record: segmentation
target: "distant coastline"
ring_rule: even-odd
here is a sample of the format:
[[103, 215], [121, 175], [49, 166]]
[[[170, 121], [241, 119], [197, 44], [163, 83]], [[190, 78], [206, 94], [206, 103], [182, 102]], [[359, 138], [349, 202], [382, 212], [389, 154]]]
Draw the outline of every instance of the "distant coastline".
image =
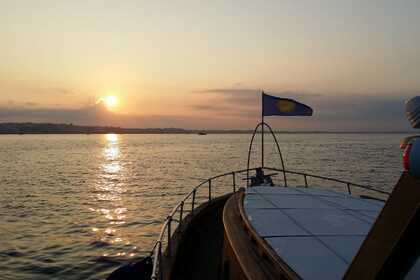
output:
[[[30, 122], [18, 123], [9, 123], [0, 123], [0, 134], [63, 134], [106, 134], [110, 133], [121, 134], [197, 134], [205, 132], [205, 134], [249, 134], [253, 132], [252, 130], [227, 130], [201, 129], [203, 130], [195, 129], [169, 128], [127, 128], [108, 126], [89, 126], [69, 124], [51, 123], [34, 123]], [[276, 133], [310, 134], [358, 134], [373, 133], [377, 134], [386, 133], [397, 134], [414, 133], [410, 131], [331, 131], [276, 131]]]

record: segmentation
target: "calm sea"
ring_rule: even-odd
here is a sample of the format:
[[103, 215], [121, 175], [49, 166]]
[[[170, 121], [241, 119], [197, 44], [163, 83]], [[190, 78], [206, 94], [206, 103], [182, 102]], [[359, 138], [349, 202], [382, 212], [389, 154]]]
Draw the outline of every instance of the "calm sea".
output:
[[[0, 279], [104, 279], [113, 269], [126, 262], [144, 256], [151, 248], [164, 218], [179, 199], [203, 178], [233, 170], [245, 168], [250, 135], [28, 135], [0, 136]], [[401, 153], [398, 142], [406, 135], [390, 134], [278, 134], [287, 169], [340, 178], [390, 191], [401, 173]], [[273, 145], [267, 145], [266, 166], [281, 167]], [[254, 166], [259, 163], [259, 148], [252, 153]], [[314, 181], [309, 184], [320, 184]]]

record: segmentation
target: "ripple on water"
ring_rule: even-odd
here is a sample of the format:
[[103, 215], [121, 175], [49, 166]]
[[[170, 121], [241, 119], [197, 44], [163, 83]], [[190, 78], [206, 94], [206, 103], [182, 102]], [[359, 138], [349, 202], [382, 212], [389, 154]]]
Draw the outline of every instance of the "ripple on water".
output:
[[10, 249], [11, 250], [0, 251], [0, 256], [13, 257], [21, 257], [25, 255], [24, 253], [19, 251]]
[[102, 240], [96, 240], [94, 241], [93, 241], [89, 244], [91, 247], [98, 248], [103, 248], [111, 245], [110, 243]]

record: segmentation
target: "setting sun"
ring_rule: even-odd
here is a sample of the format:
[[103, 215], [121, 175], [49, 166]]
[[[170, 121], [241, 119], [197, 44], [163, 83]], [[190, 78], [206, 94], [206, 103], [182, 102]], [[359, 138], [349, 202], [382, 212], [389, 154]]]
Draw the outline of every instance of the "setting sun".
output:
[[103, 99], [103, 100], [107, 109], [111, 110], [115, 109], [118, 105], [119, 101], [117, 97], [115, 96], [108, 96], [104, 98]]

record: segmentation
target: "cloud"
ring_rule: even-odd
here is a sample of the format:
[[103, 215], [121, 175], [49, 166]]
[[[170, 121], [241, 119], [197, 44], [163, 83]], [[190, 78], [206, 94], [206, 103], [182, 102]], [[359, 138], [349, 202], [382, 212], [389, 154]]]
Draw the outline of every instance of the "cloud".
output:
[[63, 88], [52, 88], [51, 90], [56, 93], [62, 95], [68, 96], [69, 95], [75, 95], [79, 94], [69, 89]]
[[235, 107], [235, 104], [227, 105], [220, 104], [216, 105], [206, 105], [197, 104], [193, 105], [190, 105], [188, 108], [198, 112], [210, 114], [217, 114], [220, 118], [220, 116], [229, 117], [246, 117], [244, 118], [253, 117], [257, 115], [258, 115], [258, 108], [252, 107], [241, 107], [239, 110], [237, 104]]
[[209, 89], [199, 90], [192, 92], [195, 93], [213, 93], [232, 94], [257, 94], [261, 92], [261, 89], [240, 88], [239, 88], [213, 88]]
[[97, 104], [86, 106], [80, 108], [74, 109], [56, 107], [52, 108], [48, 108], [29, 106], [0, 106], [0, 122], [36, 122], [59, 123], [71, 123], [81, 125], [89, 125], [112, 126], [142, 128], [166, 128], [170, 127], [183, 128], [214, 129], [219, 128], [221, 123], [220, 116], [212, 115], [207, 116], [173, 115], [165, 115], [161, 114], [151, 115], [143, 115], [116, 113], [109, 111], [101, 102]]
[[[280, 91], [275, 93], [268, 93], [279, 96], [296, 99], [313, 107], [314, 111], [314, 116], [310, 118], [292, 117], [270, 117], [269, 120], [279, 128], [283, 128], [287, 130], [310, 130], [379, 131], [402, 131], [409, 130], [410, 127], [405, 117], [404, 103], [407, 99], [416, 94], [372, 95], [354, 94], [334, 95], [330, 94], [310, 93], [290, 91]], [[211, 95], [212, 104], [203, 106], [197, 105], [190, 106], [192, 109], [201, 110], [212, 112], [224, 112], [228, 115], [258, 120], [260, 112], [261, 96], [261, 90], [249, 88], [215, 88], [197, 91], [195, 93]], [[233, 115], [228, 112], [235, 112]]]
[[26, 101], [25, 106], [9, 106], [0, 108], [0, 121], [4, 122], [13, 121], [51, 122], [74, 123], [86, 124], [109, 119], [113, 116], [112, 112], [107, 111], [103, 104], [97, 104], [90, 106], [86, 106], [78, 109], [60, 108], [49, 108], [35, 107], [37, 104]]
[[411, 129], [405, 117], [405, 100], [409, 98], [404, 96], [394, 97], [386, 95], [378, 95], [372, 96], [353, 94], [355, 95], [348, 95], [325, 97], [314, 99], [312, 103], [308, 103], [314, 108], [314, 121], [318, 122], [322, 129], [344, 130], [383, 131], [403, 131]]
[[34, 102], [25, 102], [25, 105], [28, 106], [32, 107], [33, 106], [37, 106], [38, 104]]
[[196, 110], [207, 111], [218, 112], [222, 112], [226, 110], [227, 109], [226, 107], [211, 105], [207, 105], [198, 104], [194, 105], [190, 105], [189, 108]]
[[[108, 111], [102, 103], [88, 105], [74, 109], [56, 107], [48, 108], [42, 108], [39, 104], [10, 102], [4, 106], [0, 106], [0, 122], [40, 122], [71, 123], [83, 125], [106, 125], [126, 127], [168, 127], [210, 129], [252, 129], [260, 119], [261, 109], [260, 105], [261, 99], [259, 90], [253, 89], [224, 89], [220, 88], [197, 91], [194, 93], [205, 95], [201, 98], [193, 99], [203, 101], [186, 106], [184, 115], [159, 114], [153, 115], [126, 114]], [[266, 119], [275, 129], [295, 131], [309, 130], [338, 131], [405, 131], [411, 129], [405, 117], [404, 102], [407, 98], [414, 95], [364, 95], [360, 94], [332, 95], [287, 91], [272, 94], [274, 95], [294, 98], [313, 107], [314, 111], [314, 117], [270, 117]]]
[[[213, 112], [224, 112], [230, 115], [246, 117], [254, 117], [260, 115], [261, 93], [261, 89], [245, 88], [214, 88], [195, 91], [193, 93], [205, 95], [209, 99], [211, 104], [206, 103], [205, 105], [201, 104], [195, 104], [190, 106], [190, 109]], [[309, 94], [290, 91], [276, 92], [274, 95], [298, 99], [304, 99], [308, 101], [321, 96], [320, 94]]]
[[[214, 88], [210, 89], [207, 89], [195, 91], [192, 93], [204, 94], [213, 98], [225, 101], [226, 103], [230, 103], [241, 106], [254, 106], [260, 102], [262, 89], [248, 88]], [[307, 93], [292, 91], [271, 91], [265, 93], [269, 94], [273, 94], [278, 96], [282, 96], [291, 98], [306, 99], [307, 100], [323, 96], [320, 94], [311, 93]]]

